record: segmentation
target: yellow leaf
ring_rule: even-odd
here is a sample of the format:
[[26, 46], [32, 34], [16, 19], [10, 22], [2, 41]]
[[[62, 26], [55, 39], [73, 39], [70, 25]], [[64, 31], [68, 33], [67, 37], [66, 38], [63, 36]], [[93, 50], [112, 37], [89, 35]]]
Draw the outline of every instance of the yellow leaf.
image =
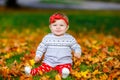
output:
[[71, 70], [71, 75], [74, 76], [79, 79], [80, 77], [81, 79], [81, 75], [80, 72], [79, 72], [75, 70]]
[[32, 58], [31, 60], [29, 60], [31, 66], [34, 66], [35, 62]]
[[6, 59], [10, 58], [10, 54], [9, 53], [5, 55], [4, 58]]
[[74, 75], [78, 78], [81, 78], [81, 74], [79, 72]]
[[92, 73], [93, 75], [100, 74], [102, 72], [98, 71], [98, 69], [96, 70]]
[[107, 80], [108, 78], [108, 76], [104, 73], [101, 77], [100, 75], [100, 80]]
[[92, 58], [92, 63], [94, 64], [99, 62], [99, 58]]
[[81, 76], [84, 76], [82, 77], [87, 78], [87, 74], [89, 73], [89, 70], [84, 71], [86, 72], [81, 71]]
[[39, 79], [41, 80], [50, 80], [49, 76], [44, 76]]
[[60, 74], [58, 74], [55, 76], [55, 80], [62, 80]]

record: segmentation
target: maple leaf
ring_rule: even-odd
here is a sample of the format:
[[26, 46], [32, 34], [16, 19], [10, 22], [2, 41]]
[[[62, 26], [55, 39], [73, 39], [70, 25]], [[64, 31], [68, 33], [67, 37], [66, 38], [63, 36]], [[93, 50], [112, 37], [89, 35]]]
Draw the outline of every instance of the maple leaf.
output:
[[4, 58], [7, 59], [11, 57], [11, 55], [9, 53], [5, 55]]
[[25, 54], [24, 57], [24, 59], [29, 61], [30, 59], [34, 59], [32, 58], [34, 57], [29, 54]]
[[113, 78], [118, 78], [118, 77], [120, 74], [120, 70], [114, 69], [109, 75], [108, 80], [115, 79]]
[[[91, 51], [93, 55], [93, 57], [98, 51], [98, 49], [94, 48], [93, 47]], [[94, 53], [95, 54], [93, 54], [93, 53]]]
[[99, 80], [94, 76], [90, 79], [93, 80]]
[[74, 65], [73, 67], [75, 68], [79, 67], [80, 63], [81, 64], [82, 59], [83, 58], [79, 59], [75, 57], [73, 57], [73, 61]]
[[79, 72], [75, 70], [71, 70], [71, 75], [77, 77], [75, 78], [80, 79], [82, 77], [80, 72]]
[[99, 62], [99, 58], [95, 57], [97, 58], [92, 58], [92, 64], [98, 63]]
[[10, 73], [10, 69], [6, 66], [4, 67], [2, 67], [2, 77], [6, 79], [6, 78], [10, 78], [9, 71]]
[[80, 72], [81, 76], [85, 78], [87, 78], [87, 76], [89, 72], [89, 70], [87, 70], [83, 72], [83, 71]]
[[99, 72], [98, 70], [99, 69], [95, 70], [92, 74], [94, 75], [101, 74], [100, 70]]
[[55, 80], [62, 80], [60, 74], [58, 74], [55, 76]]
[[100, 80], [107, 80], [108, 79], [108, 75], [104, 73], [104, 74], [100, 76]]
[[34, 59], [30, 59], [32, 60], [29, 60], [30, 65], [33, 66], [34, 66], [35, 62]]
[[97, 59], [98, 58], [100, 62], [104, 62], [102, 61], [108, 56], [103, 52], [102, 52], [98, 55]]
[[20, 75], [20, 80], [33, 80], [31, 75], [22, 75], [21, 77]]
[[109, 72], [110, 72], [110, 70], [107, 66], [103, 66], [103, 72], [106, 72], [104, 73]]
[[40, 69], [39, 74], [42, 75], [43, 75], [43, 73]]
[[120, 64], [119, 60], [115, 58], [113, 61], [114, 63], [114, 68], [119, 69], [120, 68]]
[[22, 75], [23, 73], [22, 74], [22, 69], [23, 65], [22, 64], [18, 64], [16, 60], [12, 63], [14, 64], [11, 64], [10, 70], [9, 74], [10, 74], [16, 77]]
[[0, 59], [0, 66], [5, 66], [6, 64], [5, 60], [4, 59]]
[[46, 75], [46, 76], [41, 77], [40, 80], [50, 80], [49, 76]]

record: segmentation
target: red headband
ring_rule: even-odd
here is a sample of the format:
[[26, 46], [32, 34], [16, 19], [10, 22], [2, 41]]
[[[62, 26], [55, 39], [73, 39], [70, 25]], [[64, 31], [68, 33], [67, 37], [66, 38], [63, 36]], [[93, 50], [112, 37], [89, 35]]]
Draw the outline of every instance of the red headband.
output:
[[58, 19], [60, 19], [64, 20], [67, 25], [68, 25], [68, 20], [60, 14], [55, 14], [51, 16], [50, 17], [50, 24], [55, 22], [56, 19], [60, 20]]

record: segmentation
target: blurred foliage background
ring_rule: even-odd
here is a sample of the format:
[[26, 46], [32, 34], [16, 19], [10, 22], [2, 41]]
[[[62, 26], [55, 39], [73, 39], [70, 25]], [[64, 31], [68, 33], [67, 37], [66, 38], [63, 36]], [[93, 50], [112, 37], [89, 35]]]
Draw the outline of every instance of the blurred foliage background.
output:
[[120, 3], [120, 0], [61, 0], [63, 1], [59, 0], [39, 0], [43, 2], [48, 2], [52, 3], [53, 2], [72, 2], [73, 3], [83, 1], [94, 1], [105, 2], [109, 2]]
[[98, 1], [109, 2], [113, 2], [120, 3], [120, 0], [88, 0], [91, 1]]
[[48, 33], [49, 31], [49, 27], [48, 29], [49, 23], [49, 16], [53, 14], [55, 12], [59, 11], [64, 13], [68, 15], [70, 23], [70, 30], [76, 31], [77, 32], [82, 31], [80, 32], [85, 32], [93, 30], [97, 30], [95, 31], [109, 34], [113, 34], [119, 36], [120, 25], [119, 20], [120, 22], [120, 11], [109, 11], [100, 10], [102, 11], [80, 10], [81, 11], [77, 10], [31, 10], [27, 11], [26, 10], [22, 11], [5, 11], [0, 13], [0, 14], [0, 32], [6, 31], [5, 30], [9, 31], [13, 29], [18, 29], [16, 30], [21, 31], [23, 29], [31, 28], [32, 30], [41, 29], [45, 29]]

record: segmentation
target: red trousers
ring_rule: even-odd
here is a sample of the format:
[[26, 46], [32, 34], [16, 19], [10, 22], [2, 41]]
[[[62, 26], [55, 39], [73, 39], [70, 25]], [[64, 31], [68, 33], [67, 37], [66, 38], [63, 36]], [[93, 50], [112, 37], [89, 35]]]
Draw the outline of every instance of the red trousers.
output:
[[72, 65], [68, 63], [68, 64], [57, 65], [56, 67], [52, 67], [45, 63], [42, 63], [42, 65], [36, 68], [32, 69], [30, 73], [32, 74], [30, 75], [34, 75], [39, 74], [39, 71], [46, 72], [50, 72], [52, 70], [57, 70], [61, 75], [62, 71], [63, 68], [68, 68], [70, 70], [72, 66], [70, 66]]

